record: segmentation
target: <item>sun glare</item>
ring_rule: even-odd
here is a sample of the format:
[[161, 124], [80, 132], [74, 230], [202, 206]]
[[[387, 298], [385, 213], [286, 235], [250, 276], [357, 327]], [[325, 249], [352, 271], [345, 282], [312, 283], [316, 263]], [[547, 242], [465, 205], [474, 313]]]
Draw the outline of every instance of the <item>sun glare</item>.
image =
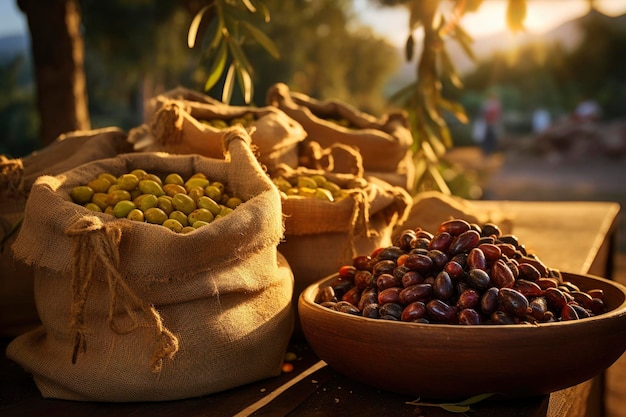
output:
[[[527, 0], [527, 13], [524, 25], [528, 32], [540, 34], [556, 27], [562, 23], [585, 14], [589, 9], [588, 0]], [[483, 2], [480, 8], [475, 12], [469, 12], [462, 19], [463, 27], [475, 38], [491, 35], [507, 30], [506, 21], [506, 14], [507, 0], [488, 0]], [[626, 0], [596, 0], [595, 5], [598, 10], [609, 15], [617, 15], [626, 13]]]

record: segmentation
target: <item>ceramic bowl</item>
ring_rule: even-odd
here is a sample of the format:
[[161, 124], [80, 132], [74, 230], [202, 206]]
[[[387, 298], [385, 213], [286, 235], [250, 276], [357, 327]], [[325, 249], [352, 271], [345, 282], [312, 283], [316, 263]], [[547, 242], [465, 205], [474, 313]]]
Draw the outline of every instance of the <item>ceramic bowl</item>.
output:
[[408, 323], [366, 318], [338, 312], [315, 303], [318, 292], [336, 278], [336, 274], [309, 286], [301, 294], [298, 303], [299, 315], [304, 336], [315, 353], [330, 366], [346, 376], [380, 389], [423, 398], [452, 399], [464, 399], [478, 394], [493, 393], [498, 397], [526, 397], [545, 394], [579, 384], [601, 373], [619, 358], [626, 350], [626, 287], [610, 280], [592, 276], [563, 273], [563, 279], [572, 282], [585, 291], [595, 288], [603, 289], [608, 312], [580, 320], [539, 324], [489, 325], [466, 326], [460, 325]]

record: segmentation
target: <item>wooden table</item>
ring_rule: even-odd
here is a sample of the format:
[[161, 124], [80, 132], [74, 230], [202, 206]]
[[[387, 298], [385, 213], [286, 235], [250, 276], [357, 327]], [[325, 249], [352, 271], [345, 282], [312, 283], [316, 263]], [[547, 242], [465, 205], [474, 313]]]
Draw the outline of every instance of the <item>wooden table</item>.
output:
[[[190, 417], [211, 416], [300, 416], [304, 417], [351, 416], [435, 417], [455, 415], [436, 407], [423, 407], [419, 410], [405, 403], [416, 399], [385, 392], [360, 384], [337, 373], [320, 361], [304, 342], [296, 337], [289, 349], [298, 356], [293, 372], [220, 393], [199, 398], [158, 403], [86, 403], [42, 398], [31, 377], [16, 364], [3, 357], [0, 363], [0, 416], [22, 417], [39, 415], [68, 417], [81, 416], [97, 417], [164, 416]], [[482, 210], [490, 211], [497, 210], [512, 218], [513, 231], [526, 246], [529, 251], [537, 254], [547, 265], [572, 273], [590, 273], [610, 278], [612, 270], [612, 255], [617, 218], [620, 208], [617, 203], [579, 202], [548, 202], [478, 201], [475, 205]], [[576, 386], [544, 396], [508, 401], [485, 401], [474, 405], [473, 417], [587, 417], [603, 415], [603, 378], [600, 376]], [[8, 341], [4, 340], [1, 347], [5, 349]]]

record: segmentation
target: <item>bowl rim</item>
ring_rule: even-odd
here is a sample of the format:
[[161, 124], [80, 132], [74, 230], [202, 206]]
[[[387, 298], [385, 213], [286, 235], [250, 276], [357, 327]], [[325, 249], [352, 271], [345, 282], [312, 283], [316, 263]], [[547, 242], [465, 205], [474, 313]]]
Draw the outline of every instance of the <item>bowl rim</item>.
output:
[[524, 323], [503, 325], [489, 324], [468, 325], [437, 323], [421, 323], [375, 319], [336, 311], [318, 304], [315, 300], [315, 296], [324, 285], [337, 277], [338, 273], [331, 274], [309, 285], [303, 290], [298, 298], [298, 310], [304, 306], [326, 312], [331, 315], [336, 314], [344, 320], [353, 320], [362, 323], [370, 322], [374, 326], [383, 324], [385, 326], [409, 326], [405, 329], [413, 328], [418, 329], [444, 329], [458, 331], [500, 331], [504, 329], [512, 331], [529, 331], [529, 329], [536, 329], [560, 328], [566, 326], [570, 329], [574, 326], [583, 326], [611, 318], [626, 316], [626, 286], [613, 280], [591, 274], [582, 274], [570, 273], [561, 271], [562, 277], [574, 276], [601, 282], [620, 291], [624, 298], [621, 304], [601, 314], [578, 320], [573, 320], [542, 323]]

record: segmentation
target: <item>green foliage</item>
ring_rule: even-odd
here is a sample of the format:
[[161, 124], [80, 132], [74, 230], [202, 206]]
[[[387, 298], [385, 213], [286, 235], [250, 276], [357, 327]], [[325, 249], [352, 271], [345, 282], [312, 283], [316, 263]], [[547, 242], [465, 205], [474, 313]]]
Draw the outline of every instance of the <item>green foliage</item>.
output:
[[[459, 101], [464, 101], [471, 95], [476, 95], [494, 85], [507, 94], [502, 97], [504, 106], [507, 110], [530, 114], [535, 108], [542, 107], [547, 109], [557, 116], [571, 112], [582, 97], [593, 97], [600, 105], [603, 110], [603, 117], [608, 120], [623, 116], [626, 105], [626, 61], [622, 51], [626, 50], [626, 30], [617, 22], [610, 24], [607, 17], [594, 11], [581, 19], [581, 29], [585, 32], [582, 41], [575, 49], [569, 50], [559, 43], [549, 44], [538, 42], [528, 44], [519, 50], [514, 60], [507, 54], [500, 52], [479, 63], [475, 70], [464, 77], [465, 87], [462, 92], [451, 92]], [[470, 115], [475, 113], [468, 108]]]
[[34, 95], [34, 85], [32, 81], [32, 76], [28, 62], [24, 56], [18, 56], [10, 61], [0, 65], [0, 131], [3, 135], [0, 139], [0, 154], [15, 158], [26, 156], [40, 147], [38, 136], [39, 120]]
[[267, 35], [250, 20], [259, 13], [265, 23], [270, 21], [269, 11], [265, 4], [257, 0], [253, 3], [248, 0], [215, 0], [200, 10], [194, 17], [189, 28], [188, 39], [189, 48], [194, 48], [204, 18], [209, 20], [209, 28], [204, 35], [209, 40], [205, 48], [205, 58], [212, 63], [203, 90], [208, 91], [217, 84], [225, 73], [221, 100], [226, 103], [230, 103], [236, 79], [240, 87], [246, 104], [251, 104], [254, 90], [254, 85], [252, 81], [253, 67], [243, 48], [244, 43], [252, 41], [259, 45], [276, 60], [279, 56], [279, 51]]
[[[319, 0], [312, 2], [305, 0], [295, 0], [287, 2], [279, 0], [266, 0], [264, 4], [271, 13], [271, 19], [266, 22], [259, 22], [257, 27], [273, 42], [280, 55], [277, 59], [266, 51], [265, 47], [253, 39], [245, 45], [246, 58], [253, 66], [252, 80], [255, 92], [266, 92], [272, 84], [279, 82], [286, 83], [293, 90], [320, 99], [337, 99], [347, 101], [364, 111], [376, 114], [385, 110], [386, 103], [382, 92], [388, 78], [400, 63], [395, 50], [387, 41], [375, 36], [369, 28], [355, 26], [351, 12], [352, 2], [348, 0]], [[225, 77], [218, 78], [213, 68], [220, 60], [205, 58], [207, 63], [202, 69], [202, 79], [208, 80], [213, 75], [209, 96], [222, 97]], [[215, 33], [216, 18], [203, 20], [212, 22], [205, 31], [203, 50], [208, 50], [211, 38], [205, 34]], [[257, 94], [251, 99], [258, 105], [264, 104], [265, 96]], [[244, 97], [232, 96], [232, 104], [246, 103]], [[205, 55], [209, 57], [220, 55], [216, 53]]]
[[376, 114], [383, 111], [386, 104], [382, 92], [387, 80], [399, 63], [395, 49], [387, 41], [375, 36], [368, 28], [356, 27], [352, 19], [350, 0], [318, 0], [314, 2], [299, 0], [286, 2], [279, 0], [267, 0], [273, 17], [267, 28], [267, 35], [274, 40], [282, 55], [278, 61], [272, 62], [260, 50], [250, 52], [257, 68], [257, 79], [259, 91], [264, 91], [277, 82], [285, 82], [291, 89], [319, 99], [335, 99], [347, 101], [362, 110]]

